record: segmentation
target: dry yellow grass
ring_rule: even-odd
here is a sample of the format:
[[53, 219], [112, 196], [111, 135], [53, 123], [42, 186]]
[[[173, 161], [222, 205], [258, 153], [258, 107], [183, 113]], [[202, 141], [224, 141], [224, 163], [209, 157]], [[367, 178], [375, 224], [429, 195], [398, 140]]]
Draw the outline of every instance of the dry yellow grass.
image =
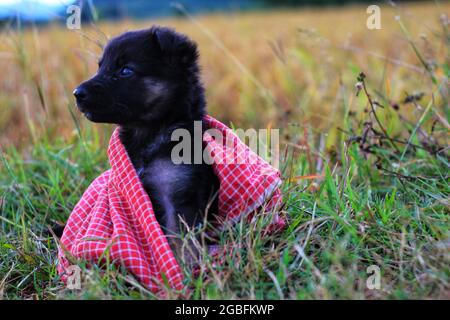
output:
[[[401, 31], [395, 16], [399, 14], [416, 42], [428, 60], [441, 59], [445, 52], [442, 41], [435, 41], [433, 30], [439, 30], [439, 15], [450, 10], [450, 4], [442, 4], [440, 8], [430, 4], [408, 5], [400, 10], [390, 7], [382, 7], [382, 29], [370, 31], [366, 26], [366, 7], [358, 6], [333, 9], [312, 9], [257, 13], [213, 15], [196, 18], [196, 24], [188, 19], [125, 21], [118, 23], [101, 23], [94, 27], [85, 24], [80, 33], [55, 25], [37, 29], [29, 28], [22, 32], [4, 30], [0, 35], [0, 68], [2, 75], [0, 82], [0, 131], [2, 144], [27, 145], [30, 141], [30, 127], [39, 136], [44, 130], [51, 136], [70, 136], [75, 128], [68, 108], [73, 110], [77, 118], [86, 124], [74, 107], [71, 92], [78, 83], [94, 73], [100, 49], [95, 42], [104, 43], [107, 38], [127, 30], [147, 27], [153, 24], [167, 25], [187, 34], [197, 41], [200, 47], [203, 78], [206, 85], [210, 112], [220, 119], [242, 125], [253, 125], [257, 127], [275, 126], [284, 127], [289, 122], [308, 122], [320, 130], [327, 130], [342, 121], [340, 85], [348, 89], [352, 87], [359, 70], [364, 70], [390, 100], [398, 100], [414, 88], [426, 88], [428, 78]], [[358, 102], [351, 104], [351, 108], [360, 108]], [[437, 76], [443, 76], [442, 70], [436, 69]], [[227, 48], [225, 53], [218, 43]]]

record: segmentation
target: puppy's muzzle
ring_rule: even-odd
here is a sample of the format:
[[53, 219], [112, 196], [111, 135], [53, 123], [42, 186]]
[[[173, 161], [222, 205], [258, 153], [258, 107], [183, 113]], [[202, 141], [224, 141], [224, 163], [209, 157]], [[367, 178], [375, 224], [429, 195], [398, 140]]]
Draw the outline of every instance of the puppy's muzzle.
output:
[[73, 91], [73, 95], [74, 95], [78, 103], [81, 102], [85, 101], [87, 97], [87, 92], [85, 88], [81, 86], [79, 87], [78, 87]]

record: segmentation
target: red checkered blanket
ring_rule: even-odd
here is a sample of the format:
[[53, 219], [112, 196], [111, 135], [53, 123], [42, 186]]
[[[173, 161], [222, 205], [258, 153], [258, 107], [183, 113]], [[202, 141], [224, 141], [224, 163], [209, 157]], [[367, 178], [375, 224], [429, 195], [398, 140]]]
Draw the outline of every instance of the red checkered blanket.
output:
[[[183, 275], [163, 232], [155, 217], [150, 198], [145, 191], [124, 147], [120, 142], [118, 127], [112, 135], [108, 151], [111, 168], [95, 179], [85, 192], [69, 217], [60, 242], [58, 255], [59, 261], [57, 270], [65, 280], [71, 261], [84, 260], [92, 263], [113, 262], [124, 267], [138, 278], [142, 284], [154, 292], [159, 290], [164, 278], [173, 289], [182, 289]], [[226, 126], [210, 116], [205, 116], [204, 125], [217, 130], [225, 138], [221, 141], [207, 131], [203, 136], [205, 147], [214, 161], [213, 169], [220, 182], [218, 197], [219, 209], [218, 216], [220, 221], [237, 220], [241, 215], [251, 213], [263, 205], [269, 208], [281, 202], [280, 183], [280, 175], [278, 171], [254, 153]], [[284, 227], [284, 220], [274, 214], [273, 227]]]

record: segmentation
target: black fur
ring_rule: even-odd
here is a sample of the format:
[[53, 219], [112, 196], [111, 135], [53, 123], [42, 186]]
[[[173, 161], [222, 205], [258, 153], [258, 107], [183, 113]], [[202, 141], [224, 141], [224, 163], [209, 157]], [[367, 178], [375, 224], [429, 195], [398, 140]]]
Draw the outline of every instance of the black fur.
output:
[[[171, 134], [175, 129], [182, 128], [189, 130], [193, 138], [194, 120], [201, 121], [205, 113], [206, 104], [198, 64], [198, 53], [196, 44], [187, 37], [167, 28], [155, 26], [149, 29], [127, 32], [111, 40], [106, 46], [96, 75], [79, 86], [74, 92], [78, 106], [88, 119], [95, 122], [114, 123], [120, 125], [120, 137], [152, 201], [157, 218], [167, 234], [180, 233], [178, 214], [192, 227], [201, 222], [208, 204], [214, 198], [219, 182], [208, 164], [174, 164], [171, 159], [172, 148], [177, 142], [171, 142]], [[209, 213], [217, 213], [217, 201], [213, 201]]]

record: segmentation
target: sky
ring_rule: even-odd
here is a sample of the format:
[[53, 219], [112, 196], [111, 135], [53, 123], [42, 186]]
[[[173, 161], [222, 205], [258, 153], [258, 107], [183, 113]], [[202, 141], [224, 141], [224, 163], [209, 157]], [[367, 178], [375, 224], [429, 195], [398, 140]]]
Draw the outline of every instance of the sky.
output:
[[63, 10], [65, 5], [66, 6], [71, 4], [75, 2], [72, 0], [0, 0], [0, 18], [7, 18], [19, 16], [23, 19], [28, 20], [46, 20], [57, 17]]
[[46, 5], [57, 6], [63, 5], [71, 1], [63, 0], [0, 0], [0, 6], [11, 6], [16, 5], [22, 3], [29, 2], [33, 2], [42, 4]]
[[[70, 5], [79, 2], [74, 0], [0, 0], [0, 28], [5, 20], [16, 21], [39, 21], [44, 22], [54, 20], [60, 20], [67, 16], [66, 10]], [[121, 1], [121, 7], [109, 8], [109, 2], [98, 2], [99, 7], [106, 16], [115, 10], [121, 10], [122, 14], [126, 14], [132, 17], [141, 18], [149, 16], [162, 16], [174, 14], [174, 10], [169, 4], [173, 1], [165, 0], [151, 0], [131, 1], [127, 0], [127, 2]], [[192, 12], [196, 12], [220, 10], [228, 10], [239, 7], [240, 8], [250, 7], [251, 0], [182, 0]]]

